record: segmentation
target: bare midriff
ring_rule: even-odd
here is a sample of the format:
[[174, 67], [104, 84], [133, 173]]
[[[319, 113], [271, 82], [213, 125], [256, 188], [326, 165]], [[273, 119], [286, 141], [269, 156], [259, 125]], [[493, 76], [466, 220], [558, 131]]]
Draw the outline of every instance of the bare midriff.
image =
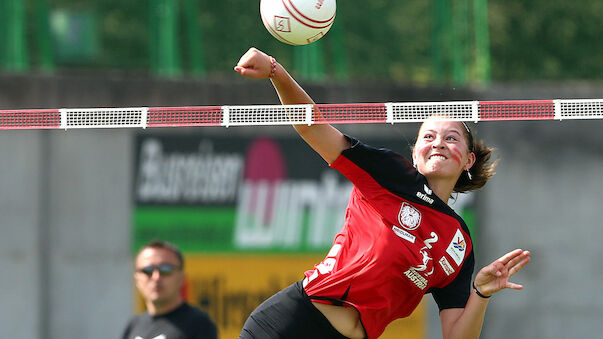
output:
[[336, 306], [315, 302], [311, 302], [327, 319], [336, 330], [346, 337], [353, 339], [362, 339], [366, 337], [364, 329], [362, 325], [358, 311], [352, 307]]

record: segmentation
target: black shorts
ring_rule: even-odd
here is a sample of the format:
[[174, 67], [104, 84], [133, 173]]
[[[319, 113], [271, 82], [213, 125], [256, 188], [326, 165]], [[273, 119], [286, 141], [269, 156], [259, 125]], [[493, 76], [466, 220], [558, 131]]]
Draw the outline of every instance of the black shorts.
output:
[[315, 339], [344, 339], [348, 338], [338, 332], [315, 306], [311, 302], [303, 289], [301, 281], [299, 281], [272, 296], [256, 308], [251, 314], [245, 323], [241, 333], [239, 339], [306, 339], [310, 338]]

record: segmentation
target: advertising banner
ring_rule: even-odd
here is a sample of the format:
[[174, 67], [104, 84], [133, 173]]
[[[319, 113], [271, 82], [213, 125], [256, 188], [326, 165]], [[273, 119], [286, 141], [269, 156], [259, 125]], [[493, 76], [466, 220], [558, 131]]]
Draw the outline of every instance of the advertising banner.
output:
[[135, 177], [136, 183], [134, 191], [136, 203], [135, 220], [135, 249], [153, 237], [175, 242], [186, 252], [204, 253], [271, 252], [287, 252], [302, 253], [322, 251], [330, 247], [333, 237], [341, 227], [351, 186], [348, 181], [332, 169], [301, 140], [290, 138], [277, 139], [265, 137], [215, 137], [145, 136], [138, 139], [138, 153]]

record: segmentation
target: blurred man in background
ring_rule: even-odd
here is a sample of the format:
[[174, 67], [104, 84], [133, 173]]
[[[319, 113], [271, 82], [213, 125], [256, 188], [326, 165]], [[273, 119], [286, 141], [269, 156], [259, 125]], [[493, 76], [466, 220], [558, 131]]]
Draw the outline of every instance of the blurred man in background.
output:
[[132, 318], [129, 322], [121, 338], [124, 339], [217, 339], [217, 330], [215, 325], [207, 314], [185, 302], [182, 297], [181, 290], [184, 283], [183, 257], [178, 248], [168, 242], [160, 241], [153, 241], [142, 247], [136, 257], [134, 278], [138, 289], [145, 301], [147, 311]]

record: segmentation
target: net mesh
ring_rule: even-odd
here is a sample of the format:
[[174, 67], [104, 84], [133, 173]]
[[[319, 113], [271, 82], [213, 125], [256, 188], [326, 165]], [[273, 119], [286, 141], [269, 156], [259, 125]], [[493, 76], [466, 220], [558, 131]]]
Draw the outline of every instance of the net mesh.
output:
[[386, 105], [382, 103], [367, 103], [363, 104], [327, 104], [315, 105], [314, 110], [313, 121], [316, 123], [382, 123], [386, 122], [387, 113], [386, 110]]
[[560, 101], [560, 119], [603, 119], [603, 100], [598, 100], [568, 100]]
[[149, 108], [148, 113], [148, 118], [147, 127], [175, 127], [198, 126], [219, 126], [222, 122], [222, 107], [218, 106], [207, 106], [205, 107], [165, 107]]
[[54, 129], [59, 128], [61, 120], [59, 110], [23, 110], [19, 111], [15, 110], [0, 111], [0, 128], [5, 129]]
[[431, 116], [437, 116], [443, 118], [447, 118], [451, 120], [475, 120], [474, 109], [476, 102], [445, 102], [443, 103], [414, 103], [392, 104], [393, 112], [393, 122], [407, 122], [412, 121], [416, 122], [423, 121]]
[[63, 109], [64, 121], [60, 126], [66, 128], [92, 128], [105, 127], [109, 128], [116, 127], [143, 127], [147, 120], [143, 121], [143, 116], [146, 110], [145, 108], [100, 108], [98, 109]]
[[552, 100], [546, 101], [488, 101], [480, 102], [479, 111], [480, 120], [533, 120], [554, 119], [555, 115], [555, 108]]
[[227, 126], [258, 125], [269, 125], [302, 124], [307, 122], [306, 117], [309, 109], [312, 105], [292, 105], [270, 106], [267, 105], [263, 106], [226, 106], [226, 118], [223, 124]]
[[471, 121], [526, 120], [603, 119], [603, 99], [574, 99], [567, 100], [480, 101], [385, 103], [333, 104], [226, 106], [129, 108], [104, 108], [25, 110], [8, 110], [0, 111], [0, 129], [42, 129], [156, 127], [203, 126], [237, 126], [334, 123], [391, 123], [420, 122], [435, 115], [448, 120]]

